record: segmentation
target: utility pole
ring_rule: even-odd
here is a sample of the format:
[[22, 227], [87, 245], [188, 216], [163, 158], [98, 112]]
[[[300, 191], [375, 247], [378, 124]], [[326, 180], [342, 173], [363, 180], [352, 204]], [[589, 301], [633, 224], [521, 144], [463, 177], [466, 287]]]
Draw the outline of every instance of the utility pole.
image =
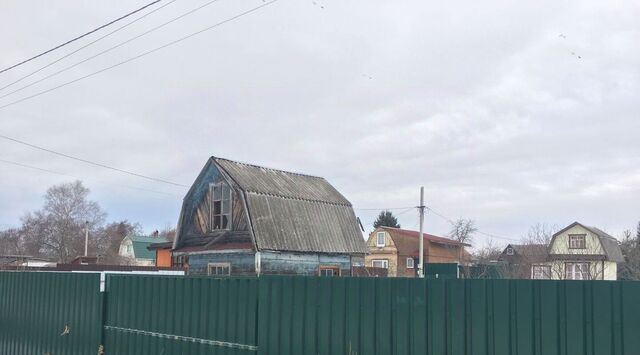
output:
[[89, 221], [85, 221], [85, 250], [84, 255], [85, 257], [88, 256], [88, 243], [89, 225]]
[[420, 218], [419, 225], [419, 256], [418, 275], [420, 278], [424, 278], [424, 236], [423, 232], [424, 222], [424, 213], [425, 209], [424, 202], [424, 188], [423, 185], [420, 189], [420, 205], [418, 206]]

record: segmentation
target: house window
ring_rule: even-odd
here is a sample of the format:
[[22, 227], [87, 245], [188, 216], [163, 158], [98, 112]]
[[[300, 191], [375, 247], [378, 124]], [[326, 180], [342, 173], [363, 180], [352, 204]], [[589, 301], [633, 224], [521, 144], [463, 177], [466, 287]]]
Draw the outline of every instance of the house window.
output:
[[565, 265], [565, 279], [570, 280], [590, 280], [590, 263], [584, 263], [566, 262]]
[[376, 246], [379, 247], [384, 247], [385, 245], [385, 233], [383, 232], [378, 232], [377, 235], [376, 242]]
[[545, 265], [532, 265], [532, 273], [531, 278], [534, 279], [545, 279], [543, 280], [551, 279], [551, 266]]
[[410, 257], [406, 259], [406, 268], [409, 269], [413, 269], [414, 267], [414, 259]]
[[508, 247], [506, 250], [506, 254], [510, 256], [514, 255], [514, 249], [512, 247]]
[[231, 225], [232, 207], [232, 191], [228, 184], [224, 182], [219, 182], [211, 185], [210, 186], [211, 206], [210, 211], [210, 226], [211, 230], [221, 230], [230, 229]]
[[209, 263], [208, 266], [208, 275], [211, 276], [229, 276], [230, 274], [230, 264], [228, 263]]
[[180, 268], [188, 268], [188, 264], [189, 260], [187, 255], [178, 255], [173, 257], [173, 264], [172, 266]]
[[383, 268], [388, 269], [388, 260], [384, 259], [375, 259], [377, 260], [372, 260], [371, 265], [373, 267], [379, 268]]
[[322, 276], [327, 276], [331, 277], [336, 276], [340, 276], [340, 268], [336, 266], [320, 266], [319, 271], [319, 275]]
[[586, 235], [582, 234], [578, 235], [569, 235], [569, 249], [586, 249]]

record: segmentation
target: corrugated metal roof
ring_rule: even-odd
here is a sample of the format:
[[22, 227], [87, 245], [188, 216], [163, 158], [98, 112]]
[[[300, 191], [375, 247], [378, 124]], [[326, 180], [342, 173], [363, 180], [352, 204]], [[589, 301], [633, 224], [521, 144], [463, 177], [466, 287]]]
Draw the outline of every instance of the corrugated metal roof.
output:
[[348, 200], [323, 178], [319, 177], [289, 172], [242, 163], [231, 161], [226, 159], [214, 158], [217, 164], [219, 164], [244, 191], [249, 192], [295, 199], [300, 199], [345, 205], [351, 206]]
[[323, 178], [236, 162], [219, 158], [213, 158], [217, 163], [245, 193], [251, 221], [258, 250], [337, 253], [366, 253], [367, 249], [350, 202]]
[[254, 229], [257, 246], [259, 250], [269, 250], [336, 253], [367, 253], [367, 247], [360, 232], [354, 212], [350, 206], [304, 200], [285, 198], [254, 193], [247, 193], [248, 204]]
[[161, 242], [165, 242], [168, 240], [163, 237], [132, 236], [131, 236], [128, 238], [132, 241], [133, 251], [136, 259], [142, 259], [155, 260], [156, 256], [156, 252], [153, 250], [149, 250], [148, 247], [152, 244]]

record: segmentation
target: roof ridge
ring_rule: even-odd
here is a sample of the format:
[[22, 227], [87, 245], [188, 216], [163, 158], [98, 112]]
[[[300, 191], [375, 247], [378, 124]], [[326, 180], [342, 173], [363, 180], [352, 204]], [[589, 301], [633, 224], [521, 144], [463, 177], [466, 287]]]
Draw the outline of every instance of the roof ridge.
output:
[[231, 163], [248, 166], [256, 168], [259, 168], [268, 170], [278, 172], [289, 174], [306, 177], [321, 179], [326, 181], [326, 179], [320, 176], [312, 175], [296, 172], [279, 169], [254, 164], [242, 162], [224, 158], [212, 156], [213, 160], [223, 160]]
[[353, 206], [349, 203], [341, 203], [329, 201], [313, 199], [302, 198], [298, 197], [294, 197], [277, 194], [254, 191], [250, 190], [246, 190], [246, 193], [250, 194], [268, 196], [272, 197], [276, 197], [284, 199], [293, 200], [304, 201], [324, 204], [331, 205], [349, 207]]

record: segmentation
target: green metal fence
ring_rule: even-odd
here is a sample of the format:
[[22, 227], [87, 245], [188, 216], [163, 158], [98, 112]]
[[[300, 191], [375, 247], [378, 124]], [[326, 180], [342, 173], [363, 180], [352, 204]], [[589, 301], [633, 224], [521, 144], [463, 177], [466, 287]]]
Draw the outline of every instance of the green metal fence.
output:
[[277, 278], [260, 279], [259, 326], [259, 354], [360, 354], [364, 355], [385, 354], [481, 355], [628, 355], [640, 353], [640, 283], [595, 281], [464, 280], [368, 279]]
[[114, 275], [107, 279], [108, 286], [107, 311], [105, 326], [106, 339], [105, 349], [109, 355], [178, 354], [255, 354], [257, 349], [256, 337], [257, 327], [257, 279], [226, 279]]
[[98, 354], [100, 342], [102, 294], [99, 289], [100, 282], [98, 274], [32, 273], [0, 272], [0, 355], [69, 354]]
[[290, 354], [383, 355], [394, 354], [471, 355], [634, 355], [640, 353], [640, 282], [492, 280], [285, 277], [223, 279], [152, 276], [112, 276], [108, 278], [106, 292], [99, 293], [99, 275], [35, 273], [0, 273], [0, 354], [97, 354], [102, 343], [106, 355], [240, 354], [283, 355]]

